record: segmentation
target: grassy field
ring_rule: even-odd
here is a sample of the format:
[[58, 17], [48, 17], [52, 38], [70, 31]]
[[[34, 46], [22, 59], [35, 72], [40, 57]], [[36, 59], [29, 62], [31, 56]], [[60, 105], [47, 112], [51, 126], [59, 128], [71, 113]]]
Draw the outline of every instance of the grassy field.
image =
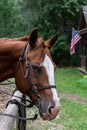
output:
[[[49, 122], [50, 121], [44, 121], [39, 117], [34, 123], [30, 122], [28, 122], [28, 129], [31, 130], [87, 130], [87, 77], [86, 75], [82, 73], [78, 70], [74, 68], [60, 68], [56, 70], [55, 75], [56, 84], [58, 92], [60, 99], [61, 108], [60, 112], [59, 117]], [[31, 112], [32, 114], [33, 112], [33, 110], [29, 110], [28, 113], [29, 116]], [[74, 98], [75, 100], [72, 99]]]
[[55, 80], [58, 91], [68, 93], [78, 94], [79, 95], [86, 99], [87, 99], [87, 74], [84, 74], [78, 70], [73, 68], [60, 68], [56, 70], [55, 75]]
[[[59, 94], [60, 92], [65, 93], [67, 94], [65, 95], [72, 94], [73, 94], [73, 96], [77, 95], [77, 98], [79, 95], [80, 99], [87, 101], [87, 76], [84, 74], [80, 72], [76, 69], [70, 68], [63, 68], [61, 69], [57, 69], [56, 73], [55, 74], [56, 83]], [[62, 128], [65, 130], [87, 130], [87, 104], [83, 105], [80, 101], [80, 103], [77, 103], [77, 102], [78, 97], [74, 102], [71, 98], [69, 99], [60, 97], [61, 106], [60, 119], [59, 118], [58, 122], [60, 125], [60, 121], [64, 127]]]

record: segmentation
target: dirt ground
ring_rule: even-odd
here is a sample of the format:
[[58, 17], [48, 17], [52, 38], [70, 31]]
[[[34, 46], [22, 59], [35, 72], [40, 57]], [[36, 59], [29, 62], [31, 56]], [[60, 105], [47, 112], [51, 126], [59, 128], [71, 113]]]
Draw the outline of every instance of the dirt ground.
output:
[[[27, 130], [63, 130], [64, 128], [65, 127], [61, 124], [56, 125], [55, 121], [49, 122], [51, 121], [47, 122], [49, 121], [43, 121], [39, 116], [38, 119], [33, 122], [29, 121], [27, 123]], [[75, 94], [60, 93], [58, 93], [58, 94], [60, 98], [64, 98], [71, 99], [73, 101], [78, 103], [87, 105], [87, 101], [82, 99], [81, 97]], [[5, 94], [0, 92], [0, 113], [4, 111], [6, 106], [6, 104], [11, 97], [11, 96]], [[11, 94], [12, 94], [12, 93], [14, 89], [14, 87], [10, 86], [11, 87], [4, 86], [0, 86], [0, 90], [6, 91], [7, 92]], [[30, 109], [27, 113], [28, 116], [31, 117], [32, 117], [33, 114], [34, 116], [35, 109]], [[55, 119], [59, 119], [59, 115], [58, 117]]]
[[0, 89], [0, 113], [4, 111], [6, 107], [6, 105], [8, 101], [8, 100], [12, 97], [4, 93], [2, 93], [2, 91], [7, 92], [7, 93], [12, 94], [12, 93], [14, 89], [13, 87], [3, 86], [1, 84]]
[[87, 100], [81, 99], [83, 98], [78, 95], [74, 94], [63, 93], [59, 93], [59, 97], [63, 98], [70, 99], [75, 102], [83, 105], [87, 105]]

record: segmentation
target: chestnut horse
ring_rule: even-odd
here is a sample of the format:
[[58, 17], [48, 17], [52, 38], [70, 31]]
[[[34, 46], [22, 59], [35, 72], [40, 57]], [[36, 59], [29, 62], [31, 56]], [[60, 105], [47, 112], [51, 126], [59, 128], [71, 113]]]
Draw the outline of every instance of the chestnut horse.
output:
[[23, 93], [29, 96], [32, 102], [39, 108], [40, 116], [45, 120], [51, 120], [55, 118], [58, 115], [59, 111], [59, 99], [57, 95], [56, 87], [54, 81], [54, 73], [55, 65], [52, 59], [50, 52], [50, 48], [54, 45], [56, 41], [58, 36], [57, 34], [53, 36], [53, 37], [46, 41], [42, 38], [38, 38], [38, 29], [34, 29], [31, 33], [30, 36], [28, 36], [17, 38], [0, 38], [0, 82], [1, 82], [9, 78], [15, 78], [15, 83], [18, 89], [19, 90]]

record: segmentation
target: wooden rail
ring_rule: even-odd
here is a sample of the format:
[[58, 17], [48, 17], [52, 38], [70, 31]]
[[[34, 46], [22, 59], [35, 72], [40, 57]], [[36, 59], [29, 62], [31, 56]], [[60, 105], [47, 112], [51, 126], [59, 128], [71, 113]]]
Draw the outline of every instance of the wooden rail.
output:
[[[10, 117], [2, 115], [0, 115], [0, 130], [12, 130], [14, 125], [15, 119], [15, 118]], [[9, 103], [9, 104], [4, 112], [5, 114], [9, 114], [17, 116], [18, 114], [18, 106], [15, 104], [13, 104]], [[20, 121], [17, 119], [16, 126], [16, 130], [26, 130], [26, 125], [25, 127], [26, 123], [26, 121], [24, 127], [23, 124], [23, 120], [20, 120]], [[18, 101], [19, 102], [21, 102], [21, 99], [23, 96], [23, 95], [20, 91], [16, 90], [18, 91], [15, 91], [14, 96], [10, 99], [13, 100], [14, 100], [14, 99]], [[26, 113], [24, 112], [26, 112], [24, 108], [20, 108], [23, 110], [22, 115], [25, 116], [26, 116]], [[20, 98], [14, 97], [15, 96], [21, 97]], [[19, 121], [20, 123], [20, 124], [19, 126]]]

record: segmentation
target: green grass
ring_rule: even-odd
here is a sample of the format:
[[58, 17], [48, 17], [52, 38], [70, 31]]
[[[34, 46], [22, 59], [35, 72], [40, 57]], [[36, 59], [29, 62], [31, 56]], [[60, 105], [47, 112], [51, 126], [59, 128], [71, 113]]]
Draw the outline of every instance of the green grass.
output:
[[87, 78], [84, 77], [85, 74], [84, 74], [78, 70], [73, 68], [60, 68], [56, 70], [55, 74], [55, 78], [56, 84], [58, 91], [68, 93], [78, 94], [79, 95], [86, 99], [87, 99]]
[[[83, 105], [73, 101], [73, 100], [60, 97], [61, 110], [60, 113], [60, 118], [59, 120], [55, 119], [54, 122], [57, 124], [62, 124], [63, 127], [62, 130], [87, 130], [87, 105]], [[87, 74], [84, 74], [78, 70], [74, 68], [60, 68], [56, 70], [55, 75], [55, 80], [58, 91], [64, 93], [69, 94], [67, 93], [71, 94], [75, 94], [79, 95], [83, 100], [83, 97], [86, 101], [87, 99]]]
[[64, 130], [87, 130], [87, 106], [85, 105], [83, 105], [79, 104], [67, 99], [61, 99], [61, 109], [59, 122], [63, 122], [62, 123], [64, 127]]

